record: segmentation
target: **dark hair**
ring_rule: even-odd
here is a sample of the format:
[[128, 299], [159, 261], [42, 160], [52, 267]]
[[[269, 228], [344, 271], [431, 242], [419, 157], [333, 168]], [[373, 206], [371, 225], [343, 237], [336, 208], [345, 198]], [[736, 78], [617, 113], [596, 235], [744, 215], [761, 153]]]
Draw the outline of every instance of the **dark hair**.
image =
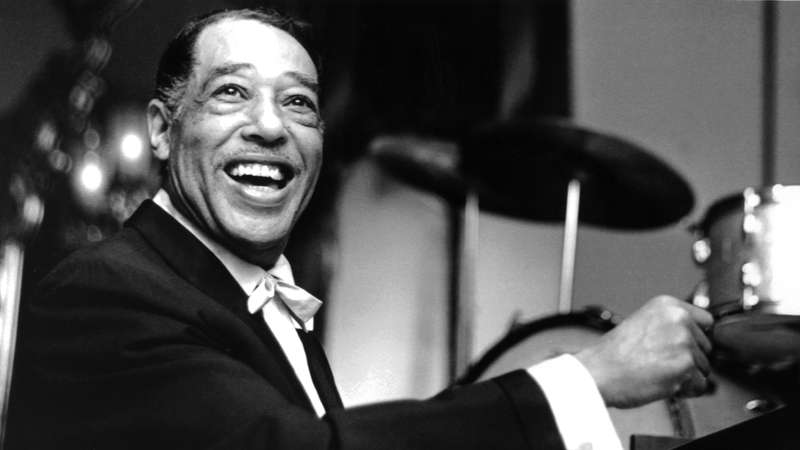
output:
[[222, 10], [209, 13], [199, 17], [187, 23], [169, 43], [160, 60], [156, 75], [154, 97], [164, 102], [171, 114], [174, 114], [179, 100], [183, 93], [194, 66], [195, 45], [198, 37], [205, 28], [226, 19], [251, 19], [282, 30], [294, 37], [308, 52], [317, 68], [321, 69], [318, 55], [314, 50], [311, 28], [309, 24], [271, 9], [259, 9]]

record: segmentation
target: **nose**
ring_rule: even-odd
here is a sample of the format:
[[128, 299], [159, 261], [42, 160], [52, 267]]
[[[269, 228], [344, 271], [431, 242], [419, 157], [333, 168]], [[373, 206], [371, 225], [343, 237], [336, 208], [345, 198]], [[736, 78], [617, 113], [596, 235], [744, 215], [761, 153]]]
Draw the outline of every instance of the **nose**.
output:
[[249, 123], [242, 130], [243, 137], [247, 140], [252, 141], [264, 146], [275, 146], [284, 143], [287, 138], [287, 132], [284, 119], [280, 110], [273, 102], [266, 99], [260, 101], [254, 102], [248, 112]]

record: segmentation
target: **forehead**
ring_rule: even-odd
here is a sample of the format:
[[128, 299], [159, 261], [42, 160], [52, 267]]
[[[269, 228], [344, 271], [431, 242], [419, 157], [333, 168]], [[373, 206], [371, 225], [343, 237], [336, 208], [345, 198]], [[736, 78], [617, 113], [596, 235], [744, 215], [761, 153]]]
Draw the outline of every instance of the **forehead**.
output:
[[250, 64], [260, 76], [267, 78], [276, 77], [288, 71], [299, 72], [315, 79], [317, 75], [316, 68], [308, 53], [302, 45], [288, 33], [277, 28], [252, 19], [227, 19], [206, 27], [200, 34], [195, 45], [195, 72], [201, 76], [216, 67], [233, 64]]

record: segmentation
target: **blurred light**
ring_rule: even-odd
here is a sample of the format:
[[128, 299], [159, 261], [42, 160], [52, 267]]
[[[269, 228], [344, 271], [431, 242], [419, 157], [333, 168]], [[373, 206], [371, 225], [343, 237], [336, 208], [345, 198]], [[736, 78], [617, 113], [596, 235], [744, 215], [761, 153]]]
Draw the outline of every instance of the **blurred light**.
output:
[[22, 216], [25, 222], [24, 225], [28, 227], [36, 227], [40, 224], [44, 214], [44, 205], [41, 199], [35, 195], [28, 195], [24, 201], [22, 211]]
[[58, 150], [53, 150], [48, 157], [48, 161], [51, 167], [55, 170], [61, 172], [69, 172], [72, 167], [72, 158], [67, 154], [62, 151]]
[[41, 123], [37, 134], [36, 135], [36, 144], [39, 149], [46, 152], [53, 150], [56, 147], [58, 138], [58, 133], [53, 122], [46, 120]]
[[129, 133], [123, 136], [120, 143], [120, 148], [122, 156], [127, 159], [133, 161], [137, 160], [143, 155], [143, 143], [141, 138], [137, 134]]
[[[81, 156], [80, 160], [76, 161], [72, 179], [73, 193], [75, 199], [85, 212], [96, 214], [101, 214], [106, 206], [106, 193], [109, 183], [112, 179], [113, 173], [100, 154], [96, 152], [88, 151]], [[84, 240], [85, 236], [80, 236], [80, 240]]]
[[101, 138], [100, 134], [95, 128], [89, 127], [85, 132], [83, 136], [85, 145], [87, 149], [92, 151], [97, 150], [100, 144]]
[[85, 162], [79, 173], [80, 185], [86, 191], [90, 193], [98, 192], [103, 184], [104, 178], [104, 173], [98, 162], [89, 160]]

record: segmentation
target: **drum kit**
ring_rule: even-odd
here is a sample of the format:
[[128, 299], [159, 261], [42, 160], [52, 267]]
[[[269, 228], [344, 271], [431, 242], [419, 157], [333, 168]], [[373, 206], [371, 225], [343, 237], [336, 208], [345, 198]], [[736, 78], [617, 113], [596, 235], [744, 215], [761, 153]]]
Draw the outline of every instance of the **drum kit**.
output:
[[[589, 346], [618, 322], [613, 312], [597, 307], [573, 312], [571, 303], [576, 236], [579, 223], [618, 230], [643, 230], [666, 226], [686, 216], [694, 206], [694, 194], [686, 181], [665, 163], [627, 140], [588, 129], [563, 119], [539, 118], [508, 121], [483, 127], [457, 140], [410, 133], [378, 136], [371, 142], [370, 153], [382, 168], [405, 183], [445, 198], [462, 219], [453, 231], [462, 241], [452, 254], [457, 282], [451, 286], [450, 328], [451, 378], [458, 383], [469, 383], [532, 364], [565, 352], [573, 353]], [[713, 203], [702, 220], [689, 229], [692, 255], [705, 276], [687, 301], [710, 311], [717, 320], [710, 334], [715, 346], [710, 393], [694, 399], [670, 399], [630, 410], [609, 410], [623, 444], [634, 434], [673, 436], [688, 439], [703, 436], [778, 408], [788, 401], [754, 374], [776, 368], [796, 368], [800, 355], [800, 276], [795, 276], [793, 261], [800, 249], [800, 186], [774, 185], [747, 189]], [[535, 222], [565, 223], [558, 313], [515, 326], [475, 362], [469, 362], [472, 306], [463, 285], [469, 280], [477, 244], [476, 224], [479, 210]]]

